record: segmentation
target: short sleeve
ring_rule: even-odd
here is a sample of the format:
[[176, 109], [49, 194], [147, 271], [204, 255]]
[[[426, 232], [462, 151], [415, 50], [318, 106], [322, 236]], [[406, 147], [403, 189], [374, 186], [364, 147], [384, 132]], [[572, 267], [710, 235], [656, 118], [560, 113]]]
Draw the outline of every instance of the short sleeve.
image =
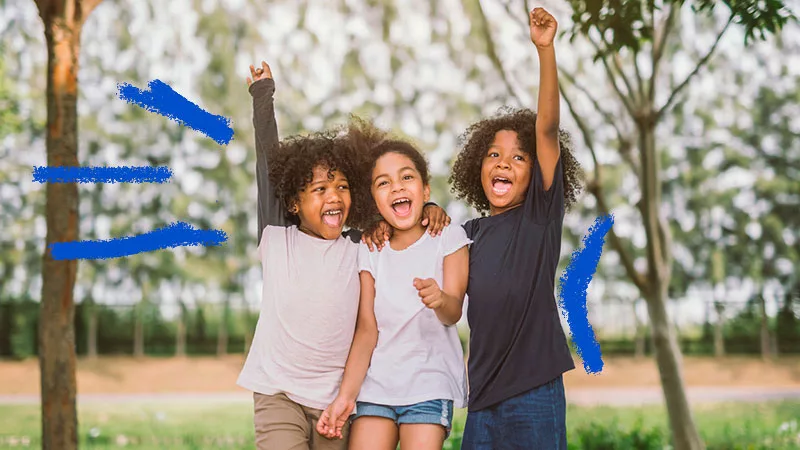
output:
[[441, 237], [442, 241], [442, 255], [447, 256], [472, 243], [472, 242], [467, 236], [466, 230], [460, 226], [455, 226], [449, 225], [443, 229]]
[[556, 166], [552, 185], [549, 190], [545, 191], [544, 187], [542, 171], [538, 159], [534, 158], [534, 164], [532, 172], [532, 178], [528, 190], [524, 207], [528, 215], [532, 218], [534, 222], [543, 223], [563, 217], [564, 211], [564, 189], [562, 159], [560, 156]]
[[375, 274], [373, 268], [373, 264], [375, 255], [369, 249], [366, 244], [360, 243], [359, 245], [358, 256], [357, 260], [359, 273], [363, 271], [369, 272], [371, 274], [375, 277]]

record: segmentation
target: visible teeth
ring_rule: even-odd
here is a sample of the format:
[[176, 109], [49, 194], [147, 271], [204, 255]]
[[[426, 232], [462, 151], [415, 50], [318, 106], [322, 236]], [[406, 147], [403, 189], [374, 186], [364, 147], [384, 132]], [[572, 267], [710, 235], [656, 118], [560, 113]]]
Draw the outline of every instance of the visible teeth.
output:
[[395, 205], [400, 203], [409, 202], [411, 201], [407, 199], [398, 199], [394, 201], [393, 200], [392, 205]]
[[327, 211], [322, 214], [324, 215], [336, 215], [341, 214], [341, 211], [339, 210], [330, 210], [332, 211]]

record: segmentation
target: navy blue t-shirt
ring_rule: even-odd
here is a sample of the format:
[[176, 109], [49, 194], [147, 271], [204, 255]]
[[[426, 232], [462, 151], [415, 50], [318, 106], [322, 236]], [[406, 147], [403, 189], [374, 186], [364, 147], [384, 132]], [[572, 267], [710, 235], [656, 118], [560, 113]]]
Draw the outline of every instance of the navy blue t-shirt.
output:
[[564, 212], [564, 187], [562, 163], [558, 161], [553, 182], [549, 190], [545, 192], [539, 162], [534, 158], [532, 177], [523, 205], [498, 215], [473, 219], [464, 224], [468, 237], [474, 241], [470, 248], [470, 263], [467, 316], [470, 329], [468, 370], [469, 386], [469, 412], [489, 407], [548, 382], [575, 367], [560, 320], [554, 292], [556, 274], [560, 253]]

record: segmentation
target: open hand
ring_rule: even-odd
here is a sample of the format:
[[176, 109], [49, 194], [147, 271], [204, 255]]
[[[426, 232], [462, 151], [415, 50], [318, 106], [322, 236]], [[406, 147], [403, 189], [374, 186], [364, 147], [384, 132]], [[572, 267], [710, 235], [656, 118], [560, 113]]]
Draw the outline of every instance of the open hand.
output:
[[423, 210], [421, 225], [426, 226], [431, 236], [436, 236], [442, 233], [443, 228], [449, 225], [452, 219], [447, 214], [445, 210], [437, 205], [426, 205]]
[[548, 47], [552, 45], [556, 34], [558, 24], [554, 17], [543, 8], [537, 7], [530, 11], [529, 15], [530, 25], [530, 33], [531, 41], [539, 48]]
[[266, 62], [262, 61], [261, 66], [257, 69], [252, 65], [250, 65], [250, 70], [252, 78], [248, 76], [246, 79], [248, 87], [254, 82], [263, 79], [272, 79], [272, 74], [269, 66]]
[[368, 230], [362, 233], [362, 242], [366, 244], [371, 252], [376, 248], [379, 252], [391, 237], [393, 230], [386, 221], [382, 220], [376, 224], [372, 230]]
[[431, 309], [438, 309], [445, 305], [445, 297], [438, 284], [435, 279], [430, 278], [424, 279], [414, 278], [414, 286], [418, 291], [418, 293], [424, 304]]
[[350, 416], [355, 407], [355, 402], [338, 396], [322, 413], [317, 423], [316, 429], [319, 434], [329, 439], [343, 439], [342, 431]]

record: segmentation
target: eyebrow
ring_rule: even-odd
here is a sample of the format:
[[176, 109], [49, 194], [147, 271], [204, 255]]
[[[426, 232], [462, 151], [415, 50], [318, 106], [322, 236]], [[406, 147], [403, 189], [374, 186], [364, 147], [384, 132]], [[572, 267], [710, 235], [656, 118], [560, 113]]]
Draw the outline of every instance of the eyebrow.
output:
[[[405, 166], [398, 170], [398, 172], [402, 172], [408, 170], [414, 171], [417, 172], [417, 171], [414, 167], [410, 166]], [[382, 178], [390, 176], [386, 173], [382, 173], [382, 174], [377, 175], [373, 181], [373, 182], [377, 181]]]

